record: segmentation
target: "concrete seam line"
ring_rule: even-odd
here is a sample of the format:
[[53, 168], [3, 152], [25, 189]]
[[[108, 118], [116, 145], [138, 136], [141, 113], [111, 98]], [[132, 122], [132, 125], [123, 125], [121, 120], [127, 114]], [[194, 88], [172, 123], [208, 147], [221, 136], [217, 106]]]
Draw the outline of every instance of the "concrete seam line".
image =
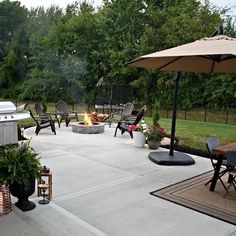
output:
[[52, 208], [53, 208], [60, 213], [72, 220], [84, 228], [88, 230], [98, 236], [109, 236], [100, 230], [91, 225], [80, 218], [71, 213], [63, 208], [52, 202], [50, 204]]
[[108, 183], [93, 187], [77, 192], [70, 194], [54, 199], [53, 198], [53, 202], [58, 202], [64, 200], [69, 199], [82, 195], [96, 191], [108, 188], [116, 185], [119, 184], [131, 181], [143, 177], [141, 176], [130, 176], [132, 177], [127, 177], [120, 180], [115, 181]]

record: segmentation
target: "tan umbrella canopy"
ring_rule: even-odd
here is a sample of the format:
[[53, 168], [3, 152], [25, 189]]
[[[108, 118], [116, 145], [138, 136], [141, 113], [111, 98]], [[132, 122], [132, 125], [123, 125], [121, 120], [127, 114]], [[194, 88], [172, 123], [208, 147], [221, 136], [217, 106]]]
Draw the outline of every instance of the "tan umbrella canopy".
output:
[[213, 73], [236, 73], [236, 38], [231, 38], [227, 36], [223, 35], [220, 35], [209, 38], [204, 38], [191, 43], [186, 44], [165, 50], [145, 55], [137, 58], [125, 64], [131, 66], [138, 67], [161, 70], [162, 71], [175, 71], [190, 72]]
[[175, 81], [173, 111], [172, 120], [171, 139], [170, 152], [168, 157], [165, 155], [161, 156], [160, 154], [150, 153], [149, 158], [153, 161], [159, 164], [172, 165], [185, 165], [194, 164], [194, 160], [186, 156], [176, 154], [178, 158], [173, 159], [174, 153], [174, 142], [175, 134], [177, 101], [178, 87], [180, 76], [180, 72], [188, 72], [211, 73], [236, 73], [236, 38], [231, 38], [224, 35], [218, 35], [213, 37], [201, 39], [191, 43], [186, 44], [165, 50], [145, 55], [128, 62], [124, 65], [135, 67], [138, 67], [152, 69], [156, 69], [162, 71], [173, 71], [178, 72]]

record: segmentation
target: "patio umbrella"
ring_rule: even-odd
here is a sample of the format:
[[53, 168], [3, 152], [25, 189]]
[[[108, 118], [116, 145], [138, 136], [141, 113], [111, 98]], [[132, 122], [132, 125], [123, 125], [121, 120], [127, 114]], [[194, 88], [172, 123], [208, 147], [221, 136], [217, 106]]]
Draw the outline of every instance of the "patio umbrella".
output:
[[125, 64], [131, 66], [138, 67], [161, 70], [162, 71], [173, 71], [190, 72], [213, 73], [236, 73], [236, 38], [231, 38], [227, 36], [223, 35], [220, 35], [209, 38], [204, 38], [191, 43], [186, 44], [165, 50], [142, 56], [135, 59]]
[[176, 164], [193, 164], [190, 158], [184, 158], [183, 162], [179, 159], [172, 158], [174, 155], [173, 149], [174, 151], [175, 126], [176, 122], [176, 107], [179, 81], [181, 74], [180, 72], [188, 72], [211, 73], [236, 73], [236, 38], [231, 38], [225, 35], [217, 35], [217, 36], [201, 39], [194, 42], [157, 52], [145, 55], [128, 62], [125, 65], [129, 66], [160, 70], [161, 71], [173, 71], [177, 72], [176, 74], [174, 94], [173, 111], [172, 119], [171, 142], [169, 155], [169, 159], [165, 157], [156, 159], [156, 154], [154, 161], [160, 164], [165, 164], [169, 165]]

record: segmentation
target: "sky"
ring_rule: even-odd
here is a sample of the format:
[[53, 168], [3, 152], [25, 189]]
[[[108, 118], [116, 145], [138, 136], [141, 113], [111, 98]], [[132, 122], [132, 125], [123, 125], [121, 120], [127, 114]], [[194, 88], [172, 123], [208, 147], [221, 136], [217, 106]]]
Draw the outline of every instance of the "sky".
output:
[[[62, 8], [64, 8], [70, 3], [72, 3], [76, 0], [39, 0], [41, 1], [35, 0], [17, 0], [23, 5], [29, 9], [32, 7], [44, 6], [46, 8], [51, 6], [49, 5], [56, 5]], [[219, 7], [223, 7], [227, 6], [227, 7], [231, 8], [230, 13], [234, 18], [235, 20], [236, 18], [236, 1], [234, 0], [210, 0], [211, 3]], [[99, 6], [102, 4], [102, 0], [88, 0], [88, 2], [92, 3], [95, 7]]]
[[[48, 7], [51, 5], [56, 5], [62, 8], [65, 8], [67, 4], [72, 3], [76, 0], [42, 0], [38, 1], [32, 0], [17, 0], [22, 3], [21, 4], [26, 6], [29, 10], [32, 6], [33, 7], [41, 6]], [[222, 7], [228, 6], [228, 7], [232, 8], [232, 13], [236, 18], [236, 1], [234, 0], [210, 0], [210, 2], [217, 6]], [[88, 0], [88, 2], [93, 3], [94, 6], [98, 6], [102, 4], [102, 0]]]

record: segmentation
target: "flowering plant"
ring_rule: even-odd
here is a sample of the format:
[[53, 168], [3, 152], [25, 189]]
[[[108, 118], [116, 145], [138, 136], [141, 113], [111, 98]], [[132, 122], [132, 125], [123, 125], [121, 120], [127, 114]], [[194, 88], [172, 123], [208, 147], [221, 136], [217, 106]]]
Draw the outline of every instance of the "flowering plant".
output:
[[167, 134], [164, 128], [163, 128], [158, 124], [154, 125], [153, 125], [147, 128], [147, 130], [146, 135], [148, 140], [156, 141], [159, 142], [163, 140], [163, 139]]
[[141, 124], [133, 125], [131, 125], [130, 129], [129, 127], [129, 131], [136, 131], [141, 132], [145, 134], [147, 131], [147, 125], [146, 125], [144, 120], [142, 120]]

